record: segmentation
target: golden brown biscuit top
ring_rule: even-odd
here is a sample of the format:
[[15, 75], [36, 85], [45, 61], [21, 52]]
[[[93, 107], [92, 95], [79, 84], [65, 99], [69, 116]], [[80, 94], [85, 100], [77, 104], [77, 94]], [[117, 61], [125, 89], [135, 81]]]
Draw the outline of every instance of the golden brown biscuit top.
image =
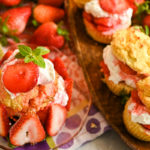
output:
[[114, 34], [113, 39], [111, 43], [112, 49], [113, 49], [113, 53], [118, 59], [126, 64], [131, 68], [141, 74], [150, 74], [150, 37], [145, 34], [142, 32], [133, 28], [131, 28], [127, 29], [118, 31]]

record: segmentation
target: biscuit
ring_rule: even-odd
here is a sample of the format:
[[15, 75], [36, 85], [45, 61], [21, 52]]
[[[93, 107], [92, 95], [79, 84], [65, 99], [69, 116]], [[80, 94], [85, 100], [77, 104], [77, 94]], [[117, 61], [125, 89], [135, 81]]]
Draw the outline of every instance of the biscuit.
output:
[[128, 65], [128, 66], [134, 70], [138, 73], [143, 74], [149, 74], [150, 72], [150, 37], [145, 34], [142, 32], [133, 28], [128, 28], [130, 29], [126, 29], [118, 31], [113, 35], [113, 39], [111, 43], [112, 49], [113, 54], [121, 61]]
[[150, 109], [150, 77], [146, 77], [148, 78], [144, 78], [143, 80], [139, 80], [137, 83], [138, 96], [139, 96], [143, 104], [149, 109]]
[[134, 122], [132, 122], [130, 112], [128, 110], [128, 106], [130, 105], [131, 101], [131, 99], [129, 99], [125, 106], [125, 108], [123, 114], [123, 120], [127, 130], [128, 130], [128, 132], [136, 138], [143, 141], [150, 141], [150, 132], [146, 132], [146, 129], [139, 124]]
[[103, 80], [111, 91], [116, 95], [121, 96], [123, 91], [123, 94], [127, 95], [131, 93], [130, 92], [134, 89], [133, 88], [129, 86], [124, 83], [120, 83], [116, 84], [112, 82], [114, 81], [108, 80], [109, 79], [105, 77], [105, 79]]

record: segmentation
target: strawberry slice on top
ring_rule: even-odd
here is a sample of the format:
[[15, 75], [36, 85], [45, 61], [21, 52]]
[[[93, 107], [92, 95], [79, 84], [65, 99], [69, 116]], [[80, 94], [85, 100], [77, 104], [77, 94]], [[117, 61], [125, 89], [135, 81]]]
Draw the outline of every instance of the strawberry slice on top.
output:
[[36, 86], [38, 80], [39, 72], [38, 66], [32, 62], [28, 63], [26, 63], [21, 60], [22, 61], [18, 61], [11, 65], [5, 66], [7, 67], [3, 69], [3, 74], [2, 78], [4, 85], [10, 92], [14, 93], [27, 92]]
[[113, 14], [118, 13], [116, 14], [121, 14], [122, 13], [129, 8], [128, 2], [125, 0], [99, 0], [99, 3], [103, 10], [109, 13]]
[[30, 114], [25, 114], [27, 115], [22, 115], [19, 119], [11, 128], [9, 134], [10, 141], [13, 145], [20, 146], [21, 146], [27, 143], [33, 143], [33, 144], [41, 141], [44, 140], [45, 136], [45, 132], [43, 127], [37, 115], [33, 114], [32, 115]]

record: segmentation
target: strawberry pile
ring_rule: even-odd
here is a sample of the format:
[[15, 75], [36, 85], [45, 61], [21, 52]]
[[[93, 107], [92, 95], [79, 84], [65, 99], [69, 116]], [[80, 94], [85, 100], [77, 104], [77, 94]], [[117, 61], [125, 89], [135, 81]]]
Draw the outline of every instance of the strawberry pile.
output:
[[[39, 74], [39, 67], [45, 68], [44, 58], [48, 59], [50, 54], [46, 49], [59, 49], [63, 47], [65, 43], [68, 39], [68, 33], [64, 26], [65, 25], [61, 22], [65, 15], [64, 9], [62, 7], [64, 0], [38, 0], [36, 7], [32, 1], [23, 5], [21, 0], [0, 0], [0, 4], [4, 5], [7, 9], [0, 14], [0, 44], [4, 47], [9, 45], [10, 47], [3, 57], [0, 61], [0, 69], [3, 68], [2, 71], [3, 72], [2, 79], [3, 84], [8, 91], [14, 94], [23, 93], [27, 93], [31, 90], [35, 88], [37, 85]], [[16, 117], [19, 119], [14, 119], [12, 124], [11, 118], [15, 118], [9, 114], [11, 109], [7, 107], [3, 104], [0, 104], [0, 136], [8, 136], [11, 143], [16, 146], [21, 146], [27, 143], [31, 143], [34, 144], [43, 140], [46, 138], [46, 135], [55, 136], [62, 127], [66, 119], [67, 112], [70, 108], [73, 83], [72, 79], [69, 76], [66, 69], [64, 64], [61, 59], [57, 57], [53, 60], [51, 60], [57, 73], [63, 78], [65, 85], [65, 89], [68, 96], [68, 102], [66, 106], [60, 104], [50, 103], [43, 108], [37, 111], [32, 111], [22, 112]], [[30, 29], [31, 26], [35, 26], [32, 29], [33, 35], [29, 37], [27, 45], [31, 45], [34, 50], [19, 43], [21, 39], [19, 38], [24, 35], [26, 31], [26, 27]], [[21, 51], [15, 55], [15, 59], [18, 59], [12, 64], [4, 67], [7, 62], [7, 60], [12, 59], [11, 57], [17, 47], [26, 49], [25, 51]], [[44, 87], [40, 86], [39, 89], [43, 90], [49, 90]], [[38, 93], [42, 96], [42, 92]], [[48, 91], [51, 92], [51, 89]], [[33, 8], [33, 12], [31, 11]]]

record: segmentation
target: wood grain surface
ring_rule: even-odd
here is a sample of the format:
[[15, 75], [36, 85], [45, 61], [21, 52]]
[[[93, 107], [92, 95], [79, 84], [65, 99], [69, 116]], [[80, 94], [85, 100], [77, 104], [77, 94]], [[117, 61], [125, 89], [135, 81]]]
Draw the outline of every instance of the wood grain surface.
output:
[[82, 18], [82, 10], [76, 7], [73, 1], [74, 0], [68, 0], [65, 5], [68, 16], [67, 14], [67, 19], [71, 36], [70, 46], [77, 56], [78, 58], [79, 63], [83, 69], [86, 78], [92, 97], [94, 103], [98, 108], [104, 116], [105, 118], [108, 122], [120, 136], [124, 141], [127, 145], [129, 145], [132, 149], [141, 150], [150, 150], [150, 142], [146, 142], [140, 141], [132, 136], [127, 132], [123, 123], [122, 117], [122, 113], [124, 108], [122, 104], [120, 102], [120, 97], [118, 97], [112, 94], [106, 86], [101, 80], [103, 76], [101, 72], [100, 74], [100, 69], [99, 64], [102, 59], [102, 57], [103, 49], [105, 45], [97, 43], [88, 36], [85, 30], [85, 29]]

